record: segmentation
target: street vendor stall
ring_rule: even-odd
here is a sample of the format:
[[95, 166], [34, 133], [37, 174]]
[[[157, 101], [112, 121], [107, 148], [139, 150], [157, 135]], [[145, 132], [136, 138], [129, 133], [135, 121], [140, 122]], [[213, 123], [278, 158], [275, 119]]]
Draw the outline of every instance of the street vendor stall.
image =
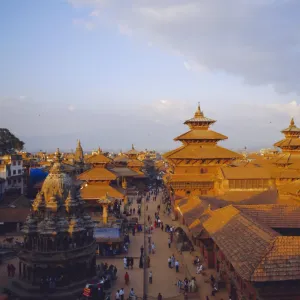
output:
[[124, 241], [124, 237], [122, 232], [120, 228], [95, 228], [94, 230], [94, 234], [98, 248], [97, 246], [97, 254], [101, 256], [112, 256], [121, 254], [123, 251]]

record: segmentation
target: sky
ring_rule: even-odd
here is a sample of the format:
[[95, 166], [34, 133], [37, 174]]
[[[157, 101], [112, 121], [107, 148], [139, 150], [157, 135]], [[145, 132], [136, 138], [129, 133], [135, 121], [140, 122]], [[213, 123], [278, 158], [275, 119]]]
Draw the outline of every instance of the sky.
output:
[[137, 149], [156, 149], [164, 152], [179, 146], [172, 139], [188, 130], [182, 123], [193, 115], [199, 101], [206, 117], [217, 120], [211, 129], [227, 135], [229, 140], [219, 143], [224, 147], [237, 150], [246, 148], [254, 150], [265, 147], [269, 147], [282, 138], [281, 130], [288, 126], [292, 116], [300, 127], [300, 16], [300, 1], [296, 0], [75, 0], [53, 0], [49, 1], [31, 0], [1, 0], [0, 5], [0, 127], [7, 128], [23, 140], [27, 151], [52, 151], [58, 147], [66, 152], [76, 148], [76, 142], [79, 138], [85, 151], [100, 147], [109, 150], [128, 150], [133, 143]]

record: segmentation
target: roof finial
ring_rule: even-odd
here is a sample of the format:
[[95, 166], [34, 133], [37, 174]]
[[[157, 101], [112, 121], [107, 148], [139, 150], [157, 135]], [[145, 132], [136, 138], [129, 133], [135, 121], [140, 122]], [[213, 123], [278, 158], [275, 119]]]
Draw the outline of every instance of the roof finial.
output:
[[203, 117], [203, 112], [201, 110], [200, 106], [200, 102], [198, 102], [197, 112], [196, 110], [195, 114], [195, 118], [198, 117]]
[[132, 144], [132, 150], [136, 149], [134, 148], [134, 144]]
[[55, 157], [57, 162], [61, 162], [61, 158], [62, 156], [60, 151], [58, 147], [57, 150], [55, 153]]
[[290, 122], [290, 126], [295, 126], [294, 118], [292, 117]]

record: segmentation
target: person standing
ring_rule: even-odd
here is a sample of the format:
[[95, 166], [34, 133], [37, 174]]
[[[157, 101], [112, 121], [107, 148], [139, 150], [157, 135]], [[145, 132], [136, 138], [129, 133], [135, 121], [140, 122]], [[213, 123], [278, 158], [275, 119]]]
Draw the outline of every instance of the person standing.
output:
[[152, 284], [153, 280], [152, 282], [153, 279], [152, 275], [153, 277], [152, 272], [153, 271], [149, 271], [149, 284]]
[[157, 299], [158, 300], [162, 300], [163, 299], [161, 293], [159, 293]]
[[171, 268], [171, 257], [169, 257], [168, 260], [168, 267]]
[[124, 300], [124, 288], [121, 288], [120, 293], [119, 291], [120, 300]]
[[169, 236], [168, 241], [168, 247], [171, 248], [171, 240]]
[[115, 295], [115, 299], [117, 300], [120, 300], [120, 296], [119, 291], [118, 289]]
[[124, 269], [127, 269], [127, 257], [124, 257], [123, 261], [124, 265]]
[[179, 263], [177, 259], [175, 262], [175, 266], [176, 272], [179, 272]]

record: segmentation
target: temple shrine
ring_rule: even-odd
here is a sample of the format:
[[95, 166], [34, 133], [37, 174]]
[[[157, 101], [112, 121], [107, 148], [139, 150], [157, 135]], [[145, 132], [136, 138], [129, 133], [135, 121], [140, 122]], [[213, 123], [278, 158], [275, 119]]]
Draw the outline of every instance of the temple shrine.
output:
[[81, 190], [80, 190], [82, 199], [85, 200], [89, 211], [95, 221], [101, 221], [102, 209], [98, 202], [99, 199], [104, 197], [108, 194], [112, 197], [120, 200], [124, 199], [125, 195], [125, 191], [119, 186], [117, 182], [118, 176], [113, 172], [107, 168], [112, 162], [112, 161], [101, 152], [98, 151], [98, 153], [88, 158], [86, 161], [87, 164], [91, 165], [91, 168], [78, 176], [77, 179], [82, 181]]
[[214, 131], [210, 130], [210, 126], [217, 121], [205, 117], [198, 104], [194, 117], [184, 122], [191, 130], [175, 138], [174, 140], [182, 142], [183, 146], [164, 154], [164, 158], [168, 161], [171, 172], [164, 177], [165, 182], [173, 194], [183, 196], [191, 194], [206, 195], [213, 195], [218, 193], [217, 178], [220, 167], [224, 166], [241, 157], [241, 155], [222, 147], [217, 144], [220, 141], [227, 139], [227, 137]]
[[84, 211], [83, 204], [79, 191], [68, 174], [64, 173], [61, 153], [57, 150], [54, 163], [49, 174], [45, 180], [41, 190], [36, 197], [32, 205], [32, 210], [27, 219], [22, 230], [24, 234], [24, 245], [19, 254], [19, 278], [12, 282], [11, 291], [23, 299], [42, 299], [44, 292], [50, 285], [55, 287], [53, 293], [48, 295], [48, 299], [74, 299], [75, 295], [80, 292], [87, 279], [95, 276], [95, 267], [96, 259], [95, 255], [96, 247], [96, 243], [94, 237], [94, 224], [90, 216]]
[[279, 167], [286, 167], [294, 169], [300, 169], [300, 129], [296, 126], [293, 118], [292, 117], [289, 127], [281, 131], [284, 134], [285, 138], [274, 144], [274, 146], [280, 148], [282, 153], [281, 153], [275, 158], [274, 163]]

